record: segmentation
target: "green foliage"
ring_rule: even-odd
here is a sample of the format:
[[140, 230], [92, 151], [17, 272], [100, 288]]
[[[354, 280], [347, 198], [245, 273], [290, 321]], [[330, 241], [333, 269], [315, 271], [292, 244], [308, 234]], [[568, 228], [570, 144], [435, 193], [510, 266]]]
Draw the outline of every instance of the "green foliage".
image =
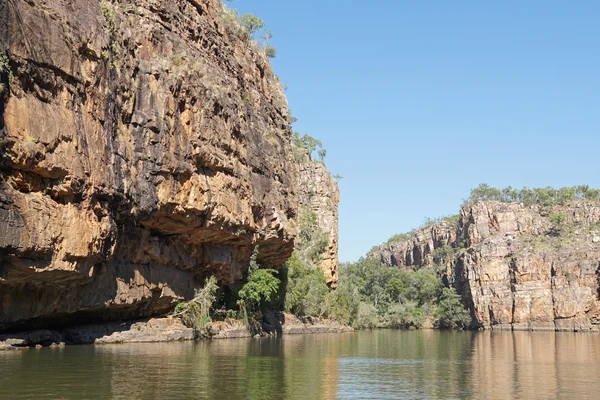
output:
[[183, 59], [181, 55], [176, 54], [172, 56], [172, 62], [175, 67], [178, 67], [182, 65]]
[[379, 316], [377, 310], [375, 306], [369, 303], [361, 302], [359, 305], [355, 324], [358, 328], [363, 329], [371, 329], [379, 327]]
[[[7, 55], [2, 53], [1, 55], [0, 53], [0, 75], [4, 75], [8, 77], [9, 82], [10, 82], [14, 80], [14, 76], [12, 71], [10, 67], [10, 61]], [[0, 90], [1, 94], [2, 90]]]
[[247, 306], [257, 306], [273, 300], [278, 291], [280, 282], [278, 278], [275, 277], [277, 271], [270, 269], [259, 269], [249, 274], [248, 281], [239, 292], [239, 302], [243, 302]]
[[[336, 291], [344, 290], [353, 294], [353, 298], [361, 305], [353, 305], [354, 312], [344, 318], [359, 328], [385, 327], [402, 328], [418, 328], [423, 327], [426, 319], [436, 318], [442, 322], [439, 326], [445, 328], [461, 328], [468, 325], [458, 318], [468, 314], [460, 302], [454, 302], [458, 296], [453, 289], [449, 289], [444, 286], [441, 279], [432, 270], [425, 268], [415, 271], [404, 271], [382, 265], [376, 260], [362, 258], [355, 263], [341, 265], [339, 269], [339, 286]], [[449, 296], [452, 292], [456, 297]]]
[[287, 117], [290, 124], [293, 124], [298, 121], [298, 120], [299, 119], [292, 115], [291, 111], [288, 111]]
[[115, 39], [115, 35], [117, 31], [117, 25], [116, 14], [113, 7], [111, 3], [107, 1], [100, 2], [101, 9], [109, 36], [110, 42], [110, 46], [108, 51], [103, 51], [103, 56], [107, 59], [111, 59], [111, 64], [115, 66], [114, 58], [120, 51], [119, 45]]
[[103, 1], [100, 5], [103, 17], [104, 17], [107, 28], [110, 35], [114, 34], [116, 30], [116, 15], [114, 10], [111, 4], [107, 1]]
[[258, 245], [253, 250], [250, 260], [246, 282], [238, 293], [238, 300], [236, 304], [248, 312], [259, 313], [266, 304], [275, 300], [280, 284], [280, 280], [275, 277], [277, 271], [270, 269], [261, 269], [258, 260]]
[[326, 234], [320, 228], [317, 214], [310, 210], [303, 210], [300, 215], [299, 220], [299, 233], [296, 240], [300, 258], [307, 264], [318, 264], [322, 255], [326, 250], [329, 244], [329, 240]]
[[325, 277], [320, 268], [312, 265], [305, 264], [301, 259], [297, 251], [294, 251], [291, 258], [287, 261], [283, 268], [287, 274], [287, 278], [285, 290], [285, 300], [284, 307], [285, 311], [304, 316], [324, 316], [327, 312], [327, 306], [325, 300], [330, 291], [326, 284]]
[[501, 189], [494, 188], [484, 183], [472, 190], [470, 195], [464, 205], [472, 204], [478, 201], [489, 200], [493, 200], [501, 202], [520, 202], [526, 205], [536, 205], [549, 206], [559, 204], [564, 204], [570, 201], [578, 199], [584, 199], [592, 201], [600, 202], [600, 189], [593, 189], [586, 185], [582, 185], [557, 189], [551, 187], [539, 188], [529, 188], [525, 187], [519, 190], [512, 188], [511, 186]]
[[216, 294], [218, 289], [216, 277], [212, 276], [206, 280], [204, 287], [195, 291], [194, 298], [188, 302], [184, 302], [180, 303], [175, 307], [174, 314], [180, 317], [185, 325], [194, 329], [195, 334], [198, 336], [205, 330], [207, 324], [211, 321], [210, 312], [216, 299]]
[[434, 312], [434, 326], [444, 329], [463, 329], [469, 326], [471, 319], [469, 314], [460, 301], [460, 296], [456, 293], [454, 289], [444, 288], [443, 289], [440, 295], [438, 304]]
[[324, 163], [325, 158], [327, 153], [326, 149], [322, 148], [318, 150], [318, 156], [320, 161]]
[[403, 242], [408, 240], [413, 236], [414, 232], [414, 231], [409, 232], [396, 234], [391, 237], [387, 240], [386, 244], [389, 244]]
[[266, 25], [264, 21], [256, 15], [252, 14], [244, 14], [238, 18], [239, 22], [246, 33], [250, 35], [254, 35], [256, 33]]
[[459, 221], [460, 217], [460, 214], [454, 214], [442, 218], [442, 221], [444, 221], [452, 225], [457, 225]]
[[566, 218], [565, 214], [561, 213], [553, 213], [549, 215], [549, 217], [550, 223], [555, 227], [557, 227], [565, 222]]
[[344, 177], [339, 174], [334, 174], [336, 175], [332, 175], [332, 178], [336, 180], [336, 182], [338, 182], [342, 179], [344, 179], [342, 178]]
[[322, 148], [322, 142], [318, 140], [307, 134], [300, 136], [299, 132], [293, 132], [293, 142], [296, 147], [301, 148], [307, 150], [308, 154], [310, 160], [312, 160], [312, 155], [314, 151], [318, 148]]
[[275, 47], [274, 47], [270, 45], [266, 45], [264, 48], [265, 54], [266, 54], [268, 58], [276, 58], [276, 54], [277, 54]]
[[388, 310], [386, 317], [387, 317], [387, 321], [386, 325], [393, 328], [398, 328], [405, 329], [413, 327], [416, 328], [422, 328], [425, 321], [425, 312], [414, 302], [408, 302], [403, 304], [397, 303], [391, 305]]
[[[432, 225], [437, 224], [444, 222], [448, 223], [452, 225], [457, 225], [460, 217], [460, 215], [458, 214], [457, 214], [436, 218], [425, 218], [419, 229], [425, 229], [432, 226]], [[414, 235], [417, 229], [414, 229], [409, 232], [395, 234], [388, 239], [385, 244], [390, 244], [404, 242], [410, 240]]]
[[432, 254], [433, 256], [434, 262], [444, 264], [453, 258], [454, 258], [456, 250], [451, 246], [447, 244], [442, 247], [440, 247], [434, 250]]
[[341, 323], [349, 325], [354, 321], [358, 312], [359, 304], [359, 296], [357, 288], [351, 284], [340, 284], [336, 290], [329, 292], [325, 299], [325, 305], [328, 317]]

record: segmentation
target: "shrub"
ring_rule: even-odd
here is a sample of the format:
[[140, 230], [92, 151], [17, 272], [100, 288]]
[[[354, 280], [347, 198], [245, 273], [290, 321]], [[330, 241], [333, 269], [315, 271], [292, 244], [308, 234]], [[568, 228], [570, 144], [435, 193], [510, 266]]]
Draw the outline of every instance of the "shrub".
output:
[[264, 48], [265, 53], [268, 58], [276, 58], [277, 51], [276, 51], [275, 47], [274, 47], [270, 45], [266, 45]]
[[320, 228], [317, 214], [310, 210], [303, 210], [300, 215], [299, 220], [299, 226], [300, 230], [297, 239], [297, 246], [299, 250], [299, 256], [305, 263], [320, 264], [322, 254], [326, 251], [329, 245], [329, 241], [328, 237]]
[[341, 323], [349, 325], [354, 321], [358, 312], [359, 304], [358, 296], [359, 297], [357, 289], [350, 284], [342, 284], [337, 289], [328, 293], [325, 300], [325, 304], [328, 317]]
[[582, 185], [557, 189], [551, 187], [539, 188], [529, 188], [525, 187], [519, 190], [514, 189], [510, 186], [503, 189], [497, 189], [481, 183], [478, 187], [472, 190], [470, 195], [463, 205], [471, 204], [483, 200], [493, 200], [503, 202], [521, 202], [527, 205], [535, 205], [550, 206], [556, 204], [562, 204], [577, 199], [585, 199], [593, 201], [600, 201], [600, 190], [591, 188], [587, 185]]
[[0, 53], [0, 75], [4, 75], [7, 76], [9, 81], [11, 81], [15, 78], [10, 67], [10, 61], [7, 55], [2, 53]]
[[252, 14], [244, 14], [238, 18], [239, 21], [245, 32], [250, 35], [253, 35], [261, 29], [266, 25], [264, 21], [256, 15]]
[[216, 299], [216, 293], [218, 289], [216, 277], [212, 276], [205, 281], [204, 287], [195, 291], [194, 298], [188, 302], [179, 303], [174, 310], [174, 315], [179, 316], [185, 325], [194, 329], [196, 336], [200, 335], [204, 330], [209, 322], [211, 322], [210, 312]]
[[247, 283], [244, 284], [242, 288], [238, 293], [239, 299], [237, 304], [248, 312], [256, 313], [260, 314], [261, 309], [268, 303], [275, 300], [280, 283], [279, 279], [275, 277], [276, 271], [271, 269], [257, 269], [249, 274]]
[[447, 244], [434, 250], [432, 255], [435, 262], [445, 263], [454, 257], [455, 249], [451, 246]]
[[454, 289], [447, 288], [443, 288], [438, 304], [434, 312], [434, 325], [439, 328], [446, 329], [463, 329], [469, 326], [471, 319], [468, 311], [465, 309], [460, 300], [460, 296], [456, 293]]
[[413, 302], [409, 302], [404, 304], [394, 304], [389, 307], [386, 317], [388, 318], [387, 324], [393, 328], [404, 328], [404, 329], [412, 327], [419, 328], [423, 328], [425, 316], [423, 310], [419, 308], [417, 304]]
[[408, 240], [412, 238], [414, 231], [411, 231], [411, 232], [395, 234], [387, 240], [386, 244], [390, 244], [394, 243], [403, 242]]
[[316, 139], [311, 136], [306, 134], [301, 136], [299, 132], [293, 132], [293, 142], [296, 147], [305, 149], [308, 153], [310, 161], [312, 158], [312, 153], [318, 148], [322, 148], [322, 142]]
[[323, 148], [318, 150], [318, 154], [319, 160], [323, 163], [324, 163], [327, 152], [326, 149]]
[[330, 291], [326, 284], [325, 277], [320, 268], [304, 264], [295, 250], [291, 258], [287, 261], [283, 268], [281, 273], [285, 273], [287, 277], [285, 284], [284, 297], [285, 295], [284, 309], [289, 312], [299, 315], [308, 316], [323, 316], [327, 312], [325, 299]]
[[555, 227], [556, 227], [563, 224], [565, 222], [566, 218], [565, 214], [561, 213], [553, 213], [549, 215], [549, 217], [550, 223]]
[[372, 329], [378, 327], [379, 321], [376, 308], [371, 304], [361, 302], [359, 305], [356, 319], [355, 326], [360, 329]]

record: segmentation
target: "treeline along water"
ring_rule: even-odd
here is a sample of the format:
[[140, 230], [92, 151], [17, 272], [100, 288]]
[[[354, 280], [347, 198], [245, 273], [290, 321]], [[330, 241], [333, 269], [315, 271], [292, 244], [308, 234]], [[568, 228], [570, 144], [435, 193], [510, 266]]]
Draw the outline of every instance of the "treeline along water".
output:
[[485, 399], [543, 398], [596, 399], [600, 390], [600, 335], [586, 334], [531, 332], [466, 332], [377, 330], [345, 334], [302, 335], [277, 338], [146, 344], [76, 346], [64, 348], [0, 352], [0, 399], [181, 399], [391, 399], [404, 398], [441, 399], [460, 398]]

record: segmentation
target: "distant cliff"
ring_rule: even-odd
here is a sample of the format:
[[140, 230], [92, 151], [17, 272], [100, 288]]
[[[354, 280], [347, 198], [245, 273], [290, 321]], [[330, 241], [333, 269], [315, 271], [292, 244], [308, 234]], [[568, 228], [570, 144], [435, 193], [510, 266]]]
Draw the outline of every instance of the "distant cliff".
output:
[[417, 269], [423, 266], [433, 267], [461, 295], [463, 302], [472, 313], [473, 327], [524, 330], [557, 330], [576, 331], [597, 330], [600, 325], [600, 204], [596, 201], [577, 199], [555, 204], [547, 205], [492, 201], [478, 201], [464, 206], [459, 215], [431, 224], [373, 249], [368, 255], [389, 266], [407, 269]]
[[255, 245], [260, 247], [259, 262], [266, 267], [278, 267], [291, 255], [297, 230], [298, 208], [298, 171], [291, 148], [291, 131], [287, 101], [265, 53], [235, 25], [218, 0], [121, 0], [113, 2], [17, 0], [8, 2], [8, 41], [4, 43], [11, 69], [2, 71], [0, 210], [0, 329], [57, 325], [162, 314], [183, 299], [190, 299], [196, 286], [211, 274], [223, 285], [240, 278]]

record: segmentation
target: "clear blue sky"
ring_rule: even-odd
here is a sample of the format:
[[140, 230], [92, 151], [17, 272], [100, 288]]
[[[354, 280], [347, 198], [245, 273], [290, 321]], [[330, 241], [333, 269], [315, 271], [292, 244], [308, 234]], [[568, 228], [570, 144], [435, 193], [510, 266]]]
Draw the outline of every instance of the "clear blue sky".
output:
[[293, 128], [321, 139], [328, 152], [326, 162], [332, 172], [342, 174], [340, 212], [340, 261], [354, 261], [393, 234], [409, 230], [421, 224], [425, 218], [456, 213], [470, 189], [483, 182], [496, 186], [559, 187], [585, 183], [600, 188], [600, 1], [392, 1], [365, 2], [330, 0], [325, 1], [242, 0], [228, 4], [242, 12], [253, 12], [265, 20], [275, 36], [272, 41], [278, 52], [273, 64], [276, 73], [288, 84], [287, 94], [292, 112], [299, 120]]

